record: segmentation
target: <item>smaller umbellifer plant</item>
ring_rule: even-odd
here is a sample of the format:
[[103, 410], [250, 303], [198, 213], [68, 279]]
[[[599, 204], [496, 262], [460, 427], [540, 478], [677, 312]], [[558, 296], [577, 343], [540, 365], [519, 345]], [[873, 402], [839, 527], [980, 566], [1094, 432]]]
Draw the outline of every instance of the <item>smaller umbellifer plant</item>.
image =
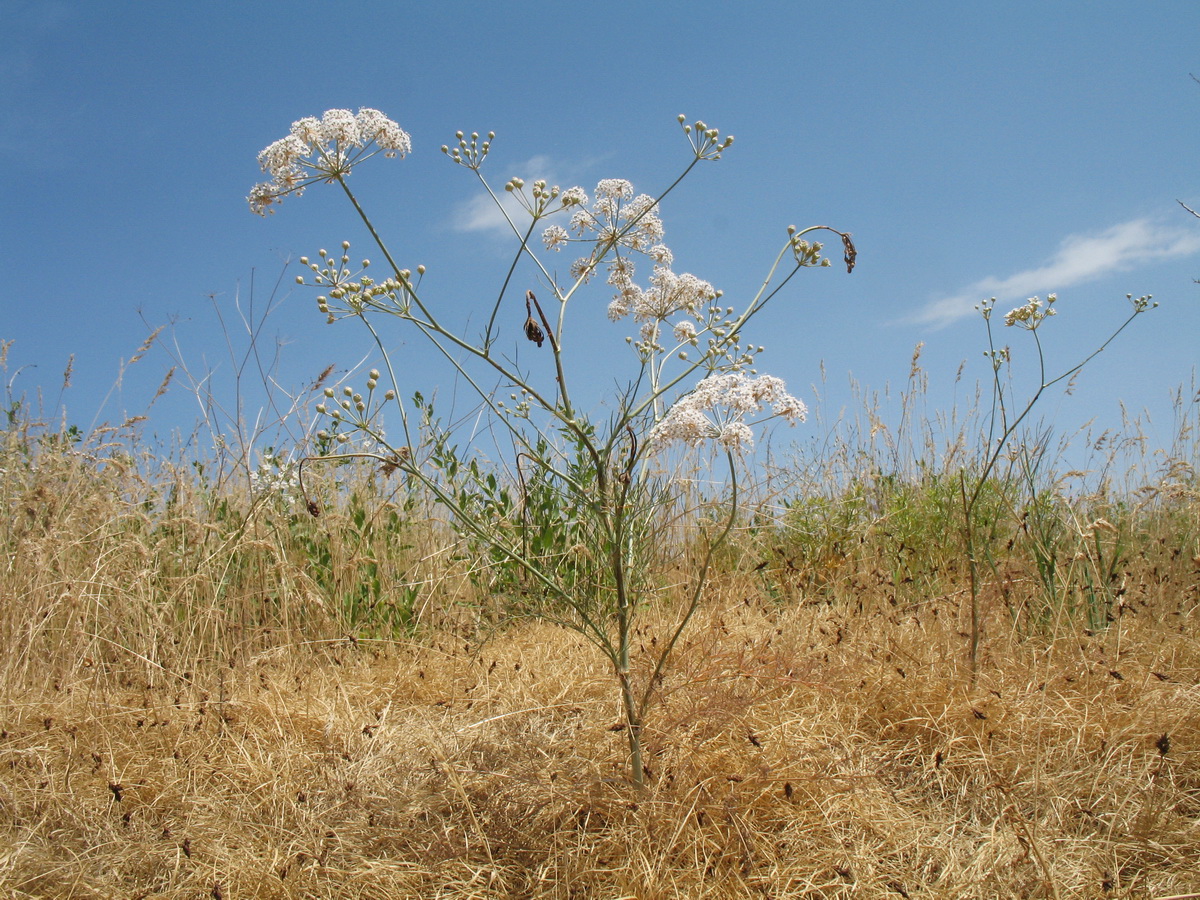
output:
[[[626, 179], [604, 178], [591, 191], [511, 177], [497, 193], [482, 172], [495, 136], [457, 133], [455, 144], [441, 149], [452, 163], [472, 173], [508, 222], [516, 243], [511, 267], [483, 316], [483, 334], [470, 338], [464, 324], [448, 322], [445, 304], [421, 289], [425, 266], [403, 266], [376, 230], [346, 178], [371, 156], [404, 157], [412, 148], [408, 134], [377, 110], [330, 110], [320, 118], [304, 118], [258, 156], [270, 180], [256, 186], [247, 199], [260, 215], [319, 181], [340, 186], [387, 264], [384, 278], [368, 275], [369, 261], [352, 262], [349, 244], [300, 259], [308, 272], [296, 280], [318, 288], [317, 306], [330, 323], [355, 318], [369, 331], [383, 360], [360, 388], [326, 389], [319, 439], [342, 447], [322, 459], [365, 455], [423, 485], [447, 512], [456, 529], [521, 582], [519, 613], [554, 621], [585, 636], [610, 662], [620, 695], [634, 784], [645, 784], [644, 721], [678, 642], [704, 597], [715, 552], [731, 531], [756, 426], [769, 419], [804, 420], [806, 408], [778, 379], [753, 368], [763, 348], [747, 341], [747, 326], [801, 269], [831, 265], [810, 234], [824, 230], [837, 236], [847, 271], [854, 269], [856, 251], [849, 234], [826, 226], [789, 229], [757, 292], [734, 303], [697, 275], [676, 271], [661, 215], [663, 199], [700, 163], [718, 160], [734, 142], [703, 122], [678, 118], [691, 152], [682, 173], [657, 196], [638, 193]], [[507, 475], [462, 449], [425, 400], [402, 401], [419, 387], [391, 358], [379, 329], [382, 316], [397, 320], [436, 347], [513, 448]], [[574, 388], [589, 375], [568, 366], [572, 348], [585, 339], [571, 314], [601, 280], [607, 286], [609, 320], [633, 325], [626, 338], [628, 374], [599, 414], [579, 407]], [[669, 458], [713, 447], [724, 460], [727, 494], [721, 503], [701, 500], [670, 475]], [[635, 661], [635, 625], [646, 606], [669, 592], [679, 597], [679, 611], [667, 633]], [[664, 553], [688, 557], [686, 584], [667, 587], [656, 580]], [[565, 281], [559, 280], [552, 259], [569, 246], [578, 252]], [[532, 344], [542, 355], [537, 366], [519, 363], [516, 347]], [[678, 523], [689, 523], [693, 533], [681, 540]], [[515, 284], [526, 276], [538, 287]]]
[[1041, 331], [1047, 320], [1057, 315], [1057, 294], [1049, 294], [1045, 301], [1035, 296], [1008, 312], [1003, 319], [1004, 327], [1027, 331], [1033, 345], [1038, 369], [1037, 385], [1023, 403], [1017, 401], [1011, 381], [1012, 347], [998, 344], [993, 326], [994, 297], [978, 306], [986, 326], [988, 349], [984, 352], [991, 366], [991, 407], [977, 465], [973, 472], [961, 471], [959, 482], [961, 517], [960, 533], [967, 562], [970, 611], [969, 663], [972, 672], [976, 672], [983, 623], [980, 600], [980, 571], [985, 564], [995, 565], [989, 555], [987, 535], [995, 531], [997, 519], [982, 514], [982, 498], [1004, 460], [1015, 461], [1020, 479], [1029, 485], [1030, 498], [1025, 517], [1037, 528], [1041, 524], [1041, 539], [1033, 542], [1042, 591], [1051, 596], [1056, 590], [1056, 560], [1047, 522], [1052, 518], [1044, 514], [1045, 497], [1039, 495], [1034, 477], [1045, 442], [1033, 440], [1032, 449], [1016, 439], [1046, 391], [1055, 385], [1071, 380], [1139, 316], [1158, 305], [1149, 296], [1126, 296], [1131, 308], [1128, 316], [1092, 353], [1054, 377], [1048, 374]]

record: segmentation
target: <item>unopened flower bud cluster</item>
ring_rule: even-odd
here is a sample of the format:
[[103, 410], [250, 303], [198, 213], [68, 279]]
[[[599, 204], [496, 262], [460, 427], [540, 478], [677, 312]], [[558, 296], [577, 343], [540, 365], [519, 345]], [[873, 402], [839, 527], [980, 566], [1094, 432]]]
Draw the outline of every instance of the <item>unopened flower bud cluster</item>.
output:
[[792, 233], [791, 246], [797, 265], [804, 267], [831, 267], [831, 259], [821, 256], [823, 245], [819, 242], [810, 242], [802, 239], [794, 234], [794, 225], [788, 229]]
[[989, 360], [994, 371], [998, 371], [1004, 366], [1011, 362], [1011, 348], [1007, 346], [984, 351], [985, 358]]
[[496, 408], [500, 411], [517, 418], [528, 419], [532, 408], [532, 399], [527, 389], [521, 388], [520, 390], [509, 394], [510, 406], [503, 401], [497, 401]]
[[471, 133], [469, 143], [463, 131], [456, 132], [457, 146], [452, 148], [446, 145], [441, 146], [441, 152], [451, 158], [454, 163], [475, 170], [479, 169], [490, 150], [491, 141], [495, 139], [495, 133], [491, 131], [481, 143], [479, 133]]
[[[410, 300], [407, 286], [412, 276], [408, 269], [401, 272], [402, 279], [388, 278], [378, 283], [372, 278], [361, 273], [371, 265], [369, 259], [363, 259], [358, 273], [350, 270], [349, 241], [342, 241], [342, 255], [338, 258], [323, 249], [318, 250], [319, 262], [302, 256], [299, 261], [314, 273], [313, 285], [328, 289], [328, 293], [317, 296], [317, 306], [330, 323], [345, 316], [360, 315], [369, 307], [403, 315], [407, 313]], [[307, 284], [304, 275], [296, 276], [296, 284]], [[424, 271], [424, 266], [417, 268], [421, 275]]]
[[1151, 308], [1155, 308], [1159, 305], [1157, 301], [1152, 301], [1152, 295], [1145, 295], [1134, 298], [1132, 294], [1126, 294], [1127, 299], [1131, 304], [1135, 312], [1139, 314]]
[[323, 440], [335, 440], [340, 444], [348, 444], [354, 431], [360, 431], [373, 441], [376, 422], [383, 407], [396, 399], [395, 390], [388, 389], [380, 394], [377, 390], [381, 374], [376, 368], [368, 373], [365, 395], [350, 386], [342, 386], [340, 393], [331, 387], [325, 388], [323, 401], [316, 406], [315, 410], [319, 415], [328, 417], [330, 423], [317, 432], [317, 437]]
[[717, 129], [708, 127], [703, 121], [697, 121], [691, 124], [687, 123], [685, 115], [681, 114], [677, 118], [692, 145], [693, 151], [698, 159], [707, 159], [711, 160], [720, 159], [722, 152], [730, 147], [734, 141], [733, 136], [727, 136], [722, 140]]
[[[573, 209], [588, 201], [587, 193], [580, 187], [572, 187], [564, 190], [557, 185], [550, 186], [545, 180], [536, 180], [528, 197], [524, 191], [525, 183], [523, 179], [514, 176], [505, 185], [505, 191], [515, 197], [522, 207], [536, 220], [560, 211]], [[562, 236], [561, 240], [565, 242], [569, 237], [563, 228], [555, 226], [547, 231], [548, 233], [556, 229]]]

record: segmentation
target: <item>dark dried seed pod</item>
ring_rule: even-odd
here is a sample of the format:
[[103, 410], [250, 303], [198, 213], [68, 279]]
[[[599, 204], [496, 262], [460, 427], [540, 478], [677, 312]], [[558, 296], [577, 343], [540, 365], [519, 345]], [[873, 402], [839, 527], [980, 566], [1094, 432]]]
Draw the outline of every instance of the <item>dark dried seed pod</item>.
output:
[[851, 233], [845, 233], [841, 235], [844, 246], [844, 260], [847, 267], [847, 273], [851, 273], [855, 265], [857, 253], [856, 249], [851, 239]]
[[525, 333], [529, 340], [536, 343], [540, 349], [545, 339], [545, 335], [542, 329], [531, 315], [527, 320], [524, 327]]

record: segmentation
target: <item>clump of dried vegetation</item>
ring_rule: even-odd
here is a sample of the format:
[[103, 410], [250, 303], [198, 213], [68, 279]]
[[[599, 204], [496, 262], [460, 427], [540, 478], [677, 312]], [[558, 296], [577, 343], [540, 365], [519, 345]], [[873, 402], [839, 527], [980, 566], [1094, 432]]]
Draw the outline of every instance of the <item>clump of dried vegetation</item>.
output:
[[[1101, 435], [1087, 490], [1052, 471], [1047, 435], [1030, 435], [983, 491], [989, 564], [981, 587], [984, 627], [976, 671], [968, 665], [969, 615], [956, 505], [969, 442], [942, 443], [867, 420], [828, 426], [820, 451], [780, 465], [748, 506], [646, 727], [648, 788], [630, 786], [622, 721], [603, 662], [569, 631], [511, 617], [520, 580], [474, 551], [398, 475], [353, 462], [313, 478], [323, 514], [314, 520], [286, 489], [253, 493], [233, 469], [151, 457], [131, 429], [82, 435], [39, 426], [11, 401], [0, 448], [0, 604], [0, 887], [12, 897], [644, 898], [821, 897], [1200, 897], [1200, 494], [1195, 393], [1181, 395], [1177, 445], [1138, 458], [1137, 477], [1115, 478], [1117, 453], [1144, 443]], [[639, 640], [661, 642], [675, 620], [667, 600], [643, 618]]]

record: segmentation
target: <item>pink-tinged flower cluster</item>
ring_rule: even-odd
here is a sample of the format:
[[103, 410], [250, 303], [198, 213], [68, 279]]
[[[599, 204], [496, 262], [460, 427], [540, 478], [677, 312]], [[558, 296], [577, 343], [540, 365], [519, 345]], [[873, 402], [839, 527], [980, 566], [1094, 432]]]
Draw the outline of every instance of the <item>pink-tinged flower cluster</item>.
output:
[[695, 324], [691, 321], [686, 319], [680, 321], [673, 326], [673, 334], [677, 342], [682, 343], [690, 343], [696, 339], [697, 333]]
[[688, 273], [676, 274], [666, 265], [656, 265], [650, 280], [650, 288], [643, 289], [632, 283], [633, 267], [631, 263], [621, 267], [613, 266], [608, 282], [618, 289], [608, 308], [609, 319], [618, 320], [632, 313], [636, 321], [663, 320], [678, 312], [687, 312], [695, 316], [717, 297], [717, 292], [710, 283]]
[[662, 240], [663, 224], [657, 212], [655, 199], [645, 194], [634, 196], [632, 184], [625, 179], [603, 179], [596, 185], [595, 200], [590, 210], [581, 206], [571, 217], [569, 229], [581, 237], [590, 233], [601, 247], [620, 247], [645, 252]]
[[570, 268], [573, 278], [589, 278], [601, 257], [606, 257], [611, 271], [612, 265], [618, 265], [623, 251], [635, 251], [648, 254], [657, 262], [670, 261], [670, 252], [661, 242], [664, 231], [654, 198], [644, 194], [635, 196], [632, 184], [625, 179], [603, 179], [596, 185], [594, 202], [589, 205], [588, 195], [579, 187], [571, 188], [561, 194], [563, 208], [574, 209], [567, 227], [552, 225], [543, 232], [542, 239], [547, 249], [559, 250], [570, 241], [586, 242], [595, 246], [590, 255], [575, 261]]
[[763, 418], [783, 417], [791, 424], [806, 419], [807, 409], [804, 403], [788, 393], [782, 380], [771, 375], [750, 376], [743, 372], [735, 372], [710, 377], [700, 382], [693, 391], [678, 400], [651, 430], [647, 440], [660, 449], [678, 441], [695, 447], [711, 439], [731, 450], [745, 450], [753, 446], [753, 433], [745, 418], [770, 408], [770, 414]]
[[317, 181], [329, 181], [349, 173], [355, 164], [380, 152], [389, 157], [404, 156], [411, 152], [411, 137], [394, 122], [377, 110], [362, 107], [356, 114], [344, 109], [328, 110], [321, 118], [307, 117], [292, 123], [289, 135], [276, 141], [259, 153], [258, 161], [263, 171], [271, 175], [271, 180], [255, 185], [247, 199], [253, 212], [261, 215], [288, 194], [299, 196], [308, 185]]

